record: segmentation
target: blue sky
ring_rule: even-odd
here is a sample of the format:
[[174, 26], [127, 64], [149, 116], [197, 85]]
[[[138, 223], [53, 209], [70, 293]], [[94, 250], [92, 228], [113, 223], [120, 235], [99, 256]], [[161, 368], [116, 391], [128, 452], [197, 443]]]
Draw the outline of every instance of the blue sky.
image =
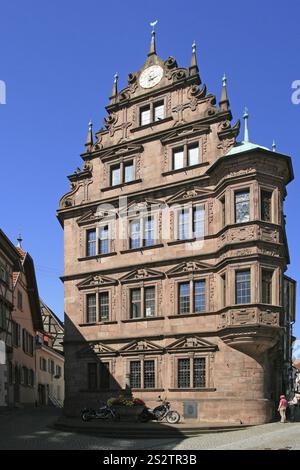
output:
[[[60, 317], [63, 312], [63, 287], [58, 277], [63, 273], [63, 232], [55, 216], [59, 199], [69, 188], [66, 177], [80, 164], [89, 118], [93, 120], [95, 129], [101, 128], [115, 72], [120, 73], [119, 87], [126, 86], [127, 73], [140, 69], [148, 51], [150, 35], [149, 22], [158, 19], [157, 36], [157, 51], [163, 59], [173, 54], [181, 66], [189, 66], [192, 41], [196, 39], [198, 60], [201, 76], [210, 91], [220, 97], [222, 75], [226, 71], [231, 106], [235, 120], [242, 116], [244, 105], [250, 109], [250, 140], [269, 147], [275, 138], [279, 151], [293, 156], [294, 172], [297, 179], [299, 171], [299, 127], [300, 107], [291, 103], [292, 81], [300, 80], [299, 59], [300, 30], [299, 25], [300, 3], [294, 0], [283, 3], [269, 0], [248, 2], [212, 0], [208, 2], [156, 1], [126, 1], [102, 2], [95, 0], [53, 0], [49, 2], [38, 0], [2, 0], [0, 5], [1, 31], [0, 79], [5, 81], [7, 89], [7, 104], [0, 106], [0, 143], [1, 171], [0, 226], [13, 241], [22, 227], [23, 246], [35, 259], [40, 294]], [[288, 274], [298, 280], [300, 271], [298, 260], [299, 196], [299, 181], [289, 184], [285, 209], [291, 258]], [[300, 320], [295, 331], [300, 337]]]

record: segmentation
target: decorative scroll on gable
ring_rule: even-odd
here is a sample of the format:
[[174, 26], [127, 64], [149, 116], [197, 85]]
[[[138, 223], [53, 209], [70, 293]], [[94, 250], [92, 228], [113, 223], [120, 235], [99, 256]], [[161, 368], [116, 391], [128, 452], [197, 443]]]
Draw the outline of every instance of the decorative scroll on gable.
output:
[[123, 355], [127, 355], [146, 354], [156, 353], [156, 354], [165, 352], [164, 351], [164, 349], [154, 343], [147, 340], [135, 340], [128, 344], [118, 351], [121, 356]]
[[212, 266], [208, 264], [200, 262], [192, 261], [188, 262], [184, 262], [171, 269], [166, 273], [168, 277], [170, 277], [180, 275], [186, 275], [184, 274], [203, 272], [203, 270], [207, 270], [212, 268]]
[[94, 343], [90, 342], [85, 346], [77, 352], [77, 356], [81, 358], [87, 357], [98, 356], [107, 357], [112, 356], [110, 357], [115, 356], [118, 354], [115, 350], [100, 342]]
[[173, 353], [185, 351], [185, 352], [190, 351], [205, 352], [210, 351], [214, 351], [218, 350], [218, 346], [208, 341], [203, 339], [198, 336], [186, 336], [179, 339], [172, 343], [165, 348], [168, 353]]
[[104, 219], [107, 220], [111, 220], [116, 218], [116, 210], [112, 208], [111, 209], [104, 210], [106, 209], [95, 211], [89, 210], [89, 211], [79, 218], [77, 220], [77, 224], [81, 226], [82, 225], [92, 224], [98, 222], [99, 222]]
[[172, 196], [166, 201], [168, 204], [177, 203], [187, 202], [189, 200], [196, 199], [203, 196], [208, 196], [211, 192], [212, 191], [206, 189], [197, 187], [195, 187], [188, 189], [179, 191], [179, 192]]
[[117, 284], [117, 280], [110, 278], [106, 276], [97, 275], [93, 275], [91, 276], [90, 276], [86, 279], [78, 284], [77, 283], [77, 287], [79, 290], [96, 288], [106, 286], [112, 286]]
[[164, 277], [164, 273], [151, 269], [137, 269], [127, 274], [120, 279], [121, 284], [122, 283], [126, 283], [139, 281], [144, 280], [149, 280], [160, 279]]

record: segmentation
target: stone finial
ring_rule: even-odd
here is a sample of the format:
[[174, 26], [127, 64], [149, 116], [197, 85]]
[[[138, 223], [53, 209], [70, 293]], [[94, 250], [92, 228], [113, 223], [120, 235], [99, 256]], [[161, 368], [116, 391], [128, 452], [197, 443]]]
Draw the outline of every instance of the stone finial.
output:
[[[197, 66], [196, 48], [196, 44], [195, 39], [192, 45], [192, 51], [191, 64], [189, 68], [189, 72], [191, 76], [194, 75], [198, 75], [199, 73], [198, 64]], [[200, 82], [201, 84], [201, 79]]]
[[249, 143], [249, 137], [248, 120], [249, 116], [248, 111], [249, 110], [245, 107], [243, 118], [244, 118], [244, 138], [243, 143]]
[[227, 90], [227, 78], [224, 72], [224, 75], [222, 79], [222, 87], [221, 98], [219, 103], [221, 110], [226, 111], [228, 111], [230, 107], [229, 102]]
[[18, 241], [17, 246], [18, 248], [22, 248], [22, 242], [23, 240], [21, 235], [21, 231], [20, 229], [19, 234], [17, 240]]
[[275, 152], [276, 152], [277, 145], [276, 144], [275, 140], [273, 140], [272, 147], [272, 151]]
[[116, 97], [118, 93], [117, 87], [118, 79], [119, 78], [118, 73], [115, 73], [114, 77], [114, 81], [112, 91], [112, 97]]
[[148, 56], [155, 55], [156, 55], [156, 51], [155, 34], [155, 27], [158, 22], [158, 20], [154, 20], [156, 21], [150, 22], [150, 26], [152, 27], [151, 36], [150, 50], [149, 51]]
[[92, 120], [90, 120], [88, 126], [88, 134], [87, 139], [85, 144], [86, 148], [87, 151], [91, 151], [91, 150], [93, 146], [93, 134], [92, 130], [93, 126]]

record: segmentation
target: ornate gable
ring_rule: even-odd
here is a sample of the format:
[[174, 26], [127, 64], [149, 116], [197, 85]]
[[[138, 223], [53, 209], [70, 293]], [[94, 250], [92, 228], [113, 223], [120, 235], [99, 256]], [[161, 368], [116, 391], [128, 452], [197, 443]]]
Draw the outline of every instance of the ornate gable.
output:
[[161, 347], [147, 340], [141, 339], [143, 340], [135, 340], [131, 342], [122, 348], [118, 351], [120, 355], [134, 355], [142, 353], [145, 354], [158, 353], [162, 353], [165, 351]]
[[106, 286], [110, 286], [115, 285], [117, 284], [117, 280], [110, 278], [106, 276], [98, 275], [93, 275], [91, 276], [90, 276], [86, 279], [78, 284], [77, 283], [77, 288], [80, 290], [84, 289], [88, 289]]
[[92, 343], [90, 342], [85, 346], [77, 352], [77, 356], [83, 358], [81, 357], [101, 356], [105, 357], [112, 356], [116, 356], [118, 352], [100, 342], [96, 343]]
[[186, 202], [193, 199], [196, 199], [203, 196], [208, 196], [212, 192], [208, 189], [206, 189], [197, 187], [193, 187], [193, 188], [182, 190], [177, 193], [169, 198], [165, 201], [169, 204]]
[[164, 277], [164, 273], [151, 269], [137, 269], [127, 274], [121, 278], [120, 277], [120, 282], [123, 283], [135, 282], [138, 281], [145, 280], [160, 279]]
[[211, 265], [204, 263], [195, 261], [191, 261], [189, 262], [184, 262], [176, 266], [171, 269], [166, 273], [168, 277], [169, 277], [191, 273], [203, 272], [203, 270], [211, 269], [212, 267]]
[[186, 336], [179, 339], [172, 343], [165, 348], [168, 353], [173, 353], [185, 351], [216, 351], [218, 348], [218, 346], [207, 341], [198, 336]]

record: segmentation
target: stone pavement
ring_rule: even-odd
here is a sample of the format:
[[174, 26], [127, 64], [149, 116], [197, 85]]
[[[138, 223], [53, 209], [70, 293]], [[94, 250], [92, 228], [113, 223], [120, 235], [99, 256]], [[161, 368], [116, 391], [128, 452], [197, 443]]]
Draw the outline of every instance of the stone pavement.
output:
[[182, 435], [170, 438], [145, 438], [139, 439], [104, 437], [97, 435], [92, 432], [83, 433], [53, 429], [53, 424], [59, 417], [62, 411], [52, 408], [46, 409], [20, 410], [0, 413], [0, 450], [9, 449], [60, 449], [107, 450], [124, 449], [171, 450], [195, 450], [280, 449], [300, 449], [300, 422], [282, 424], [278, 422], [231, 431], [227, 430], [216, 432], [208, 430], [190, 438], [186, 438]]

